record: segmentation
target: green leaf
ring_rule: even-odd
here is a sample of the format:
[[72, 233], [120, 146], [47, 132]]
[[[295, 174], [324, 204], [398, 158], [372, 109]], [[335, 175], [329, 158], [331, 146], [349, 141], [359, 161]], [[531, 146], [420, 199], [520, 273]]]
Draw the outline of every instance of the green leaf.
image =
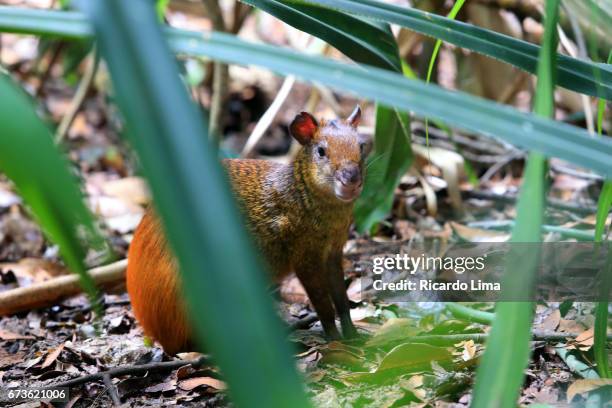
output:
[[395, 188], [399, 180], [409, 168], [413, 157], [409, 136], [410, 132], [410, 124], [408, 115], [378, 104], [376, 111], [376, 123], [374, 149], [367, 162], [366, 180], [361, 197], [356, 203], [354, 212], [359, 231], [369, 230], [379, 221], [387, 216], [393, 202]]
[[[512, 37], [472, 25], [460, 22], [413, 8], [406, 8], [374, 0], [309, 0], [305, 2], [323, 6], [372, 19], [399, 25], [412, 30], [505, 62], [531, 73], [536, 73], [537, 64], [540, 47]], [[606, 66], [557, 54], [557, 64], [559, 71], [558, 85], [574, 91], [612, 100], [612, 69]], [[285, 0], [286, 3], [296, 3]]]
[[[31, 209], [37, 220], [50, 240], [58, 245], [63, 259], [71, 271], [79, 274], [81, 284], [93, 303], [97, 298], [97, 290], [86, 270], [85, 259], [90, 247], [102, 251], [106, 250], [104, 241], [95, 227], [91, 214], [84, 204], [82, 195], [76, 180], [70, 171], [70, 164], [53, 143], [52, 134], [36, 114], [31, 99], [5, 74], [0, 71], [0, 159], [0, 169], [13, 181], [19, 193]], [[99, 306], [95, 311], [100, 312]]]
[[[339, 90], [347, 90], [364, 98], [369, 98], [399, 109], [442, 120], [451, 125], [481, 134], [497, 137], [515, 145], [547, 155], [560, 158], [595, 171], [607, 177], [612, 177], [612, 169], [609, 159], [612, 154], [612, 141], [606, 138], [592, 138], [583, 130], [569, 125], [526, 113], [460, 92], [449, 91], [436, 86], [405, 78], [399, 74], [372, 67], [365, 70], [359, 66], [349, 65], [325, 58], [304, 55], [277, 47], [248, 43], [230, 35], [218, 33], [200, 33], [174, 29], [166, 29], [171, 47], [177, 53], [209, 57], [229, 63], [241, 64], [247, 63], [266, 67], [283, 74], [293, 74], [309, 81], [318, 81]], [[62, 18], [62, 25], [49, 14], [62, 12], [36, 11], [37, 15], [48, 15], [46, 19], [37, 20], [38, 26], [28, 22], [28, 29], [40, 33], [45, 31], [43, 25], [56, 35], [65, 31], [74, 35], [80, 30], [80, 37], [87, 36], [89, 32], [82, 19], [72, 13], [70, 19]], [[16, 18], [12, 8], [8, 22], [0, 7], [0, 29], [12, 31], [18, 27], [24, 32], [27, 19]]]
[[[482, 361], [478, 369], [472, 403], [475, 408], [495, 406], [500, 407], [515, 407], [524, 378], [524, 372], [529, 360], [531, 334], [534, 306], [532, 302], [501, 302], [496, 305], [495, 317]], [[532, 152], [528, 157], [519, 199], [517, 205], [517, 218], [511, 241], [516, 243], [541, 242], [541, 227], [543, 222], [545, 199], [545, 180], [547, 165], [545, 158], [541, 154]], [[556, 24], [557, 26], [559, 0], [546, 0], [545, 29], [538, 67], [538, 80], [535, 97], [534, 110], [536, 114], [550, 118], [554, 112], [553, 94], [556, 76], [555, 55], [557, 43]], [[540, 255], [539, 250], [534, 249], [510, 255], [502, 282], [502, 293], [533, 293]]]
[[117, 101], [126, 122], [126, 133], [140, 157], [144, 172], [150, 183], [157, 208], [179, 263], [183, 285], [197, 337], [205, 343], [229, 384], [229, 393], [236, 406], [293, 407], [308, 407], [280, 322], [267, 292], [265, 276], [246, 231], [241, 223], [223, 172], [208, 141], [206, 126], [180, 80], [177, 64], [171, 54], [159, 25], [152, 2], [145, 0], [107, 0], [82, 3], [93, 22], [101, 53], [108, 65], [116, 92]]
[[[431, 77], [436, 59], [440, 49], [442, 41], [438, 39], [435, 44], [430, 60], [426, 77], [426, 83], [430, 82]], [[454, 20], [456, 16], [464, 4], [465, 0], [456, 0], [451, 10], [447, 16], [449, 19]], [[429, 147], [429, 125], [427, 117], [425, 120], [426, 146]]]
[[320, 38], [336, 48], [355, 61], [385, 69], [396, 71], [401, 69], [396, 42], [388, 26], [378, 24], [334, 10], [315, 5], [268, 0], [243, 0], [243, 2], [263, 10], [295, 28]]

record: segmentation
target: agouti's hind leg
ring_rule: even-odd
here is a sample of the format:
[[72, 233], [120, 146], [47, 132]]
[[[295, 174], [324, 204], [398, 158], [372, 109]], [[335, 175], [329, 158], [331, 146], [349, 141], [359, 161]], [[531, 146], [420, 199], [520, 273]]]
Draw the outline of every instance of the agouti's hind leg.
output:
[[352, 322], [350, 315], [350, 308], [349, 301], [344, 283], [344, 273], [342, 265], [342, 252], [336, 252], [331, 254], [328, 260], [328, 266], [327, 277], [329, 281], [329, 285], [334, 305], [341, 322], [342, 331], [344, 338], [353, 338], [357, 336], [357, 332]]
[[320, 276], [324, 270], [323, 265], [314, 265], [300, 265], [296, 266], [296, 274], [303, 286], [320, 320], [327, 337], [333, 340], [341, 338], [335, 323], [335, 312], [327, 286], [327, 282], [324, 276]]

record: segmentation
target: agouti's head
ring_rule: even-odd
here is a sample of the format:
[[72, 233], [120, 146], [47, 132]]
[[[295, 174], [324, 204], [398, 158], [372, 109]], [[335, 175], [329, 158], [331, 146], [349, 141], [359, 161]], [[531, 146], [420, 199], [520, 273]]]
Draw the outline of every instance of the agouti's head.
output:
[[304, 147], [300, 154], [309, 164], [308, 168], [310, 173], [307, 181], [320, 191], [343, 202], [352, 202], [358, 197], [362, 190], [365, 173], [364, 162], [371, 149], [372, 145], [371, 138], [358, 133], [357, 128], [361, 118], [361, 108], [358, 105], [346, 120], [331, 120], [318, 122], [310, 113], [302, 112], [296, 116], [290, 126], [290, 131], [294, 138]]

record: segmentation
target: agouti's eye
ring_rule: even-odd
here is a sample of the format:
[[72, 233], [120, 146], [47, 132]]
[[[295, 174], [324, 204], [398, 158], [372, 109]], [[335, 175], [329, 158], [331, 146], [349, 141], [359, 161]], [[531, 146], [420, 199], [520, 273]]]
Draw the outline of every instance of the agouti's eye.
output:
[[325, 157], [326, 153], [325, 148], [321, 147], [318, 147], [317, 152], [318, 156], [321, 157]]

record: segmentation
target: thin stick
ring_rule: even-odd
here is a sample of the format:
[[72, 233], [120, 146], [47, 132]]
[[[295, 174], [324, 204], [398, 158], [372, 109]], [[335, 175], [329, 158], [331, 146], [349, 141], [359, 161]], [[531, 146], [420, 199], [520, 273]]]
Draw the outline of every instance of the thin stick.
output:
[[87, 58], [87, 63], [83, 77], [80, 82], [66, 113], [58, 126], [55, 137], [55, 143], [60, 144], [67, 134], [76, 116], [82, 105], [94, 79], [99, 65], [99, 57], [95, 45]]
[[90, 382], [104, 380], [104, 377], [112, 378], [125, 375], [131, 375], [142, 374], [148, 372], [164, 371], [177, 369], [187, 365], [191, 365], [196, 368], [209, 362], [206, 357], [202, 356], [197, 359], [191, 360], [180, 360], [165, 362], [160, 362], [137, 365], [128, 365], [116, 367], [109, 370], [87, 375], [51, 385], [46, 388], [68, 387], [72, 387], [84, 384]]
[[[584, 215], [594, 214], [597, 212], [597, 208], [593, 205], [568, 203], [554, 198], [547, 198], [547, 206], [558, 209], [573, 212]], [[463, 191], [462, 194], [467, 198], [471, 198], [495, 201], [498, 201], [504, 203], [512, 204], [516, 203], [517, 197], [513, 195], [505, 194], [504, 195], [483, 191], [475, 190], [473, 191]]]
[[[65, 298], [81, 293], [82, 289], [80, 285], [78, 275], [74, 274], [69, 274], [26, 287], [13, 289], [6, 291], [0, 293], [0, 316], [12, 314], [22, 311], [45, 307], [55, 304]], [[125, 271], [127, 264], [126, 259], [104, 266], [92, 269], [87, 271], [97, 286], [104, 289], [112, 288], [125, 280]]]
[[244, 157], [251, 157], [254, 148], [261, 139], [269, 127], [287, 98], [295, 82], [295, 77], [289, 74], [285, 79], [274, 100], [272, 103], [257, 123], [249, 137], [242, 151], [241, 156]]
[[[218, 147], [222, 139], [221, 130], [221, 120], [224, 102], [226, 97], [229, 79], [229, 70], [227, 65], [220, 62], [214, 62], [212, 93], [210, 109], [209, 128], [209, 135]], [[203, 3], [214, 30], [223, 32], [228, 31], [223, 17], [222, 11], [217, 0], [203, 0]]]
[[121, 404], [121, 402], [116, 389], [108, 373], [104, 373], [103, 377], [103, 381], [105, 385], [106, 386], [114, 406], [118, 408]]

